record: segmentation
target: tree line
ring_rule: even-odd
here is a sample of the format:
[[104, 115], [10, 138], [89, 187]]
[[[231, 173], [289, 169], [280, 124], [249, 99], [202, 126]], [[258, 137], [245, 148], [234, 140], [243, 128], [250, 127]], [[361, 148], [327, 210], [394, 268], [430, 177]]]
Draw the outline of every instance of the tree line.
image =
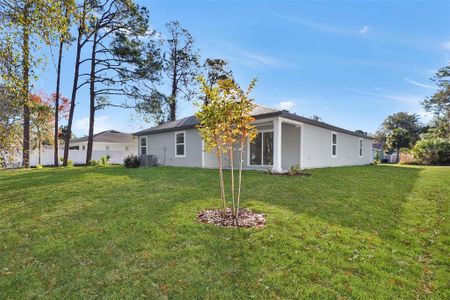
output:
[[418, 114], [410, 114], [406, 112], [400, 112], [389, 116], [385, 119], [380, 128], [374, 136], [377, 141], [383, 143], [384, 149], [390, 152], [396, 151], [397, 155], [396, 158], [398, 163], [400, 158], [400, 154], [403, 149], [412, 153], [417, 163], [426, 164], [439, 164], [446, 165], [450, 164], [450, 66], [446, 66], [438, 70], [431, 80], [437, 85], [437, 91], [431, 96], [422, 101], [422, 105], [427, 112], [432, 113], [433, 119], [427, 124], [420, 123]]
[[[62, 136], [64, 145], [63, 165], [67, 167], [74, 116], [78, 102], [77, 95], [81, 89], [89, 90], [89, 125], [86, 164], [91, 163], [96, 112], [107, 107], [132, 108], [147, 121], [153, 121], [159, 124], [176, 119], [180, 101], [193, 100], [198, 89], [195, 78], [201, 74], [205, 75], [207, 83], [211, 86], [219, 79], [232, 78], [227, 62], [219, 58], [209, 58], [202, 63], [192, 35], [177, 21], [167, 22], [164, 35], [151, 28], [149, 9], [129, 0], [0, 0], [0, 96], [3, 109], [0, 113], [0, 163], [6, 164], [8, 154], [21, 152], [23, 167], [29, 167], [29, 153], [33, 146], [30, 140], [37, 134], [31, 129], [36, 121], [33, 117], [38, 110], [32, 100], [37, 96], [35, 84], [38, 74], [44, 68], [45, 48], [58, 49], [49, 59], [55, 61], [55, 91], [48, 101], [39, 101], [46, 109], [47, 113], [41, 121], [51, 125], [52, 130], [46, 130], [45, 144], [54, 144], [54, 165], [59, 166], [58, 146]], [[61, 78], [70, 78], [69, 74], [73, 76], [71, 98], [61, 96]], [[75, 47], [72, 70], [63, 69], [62, 59], [70, 46]], [[67, 126], [60, 127], [61, 110], [67, 110]], [[203, 101], [209, 101], [205, 95]]]

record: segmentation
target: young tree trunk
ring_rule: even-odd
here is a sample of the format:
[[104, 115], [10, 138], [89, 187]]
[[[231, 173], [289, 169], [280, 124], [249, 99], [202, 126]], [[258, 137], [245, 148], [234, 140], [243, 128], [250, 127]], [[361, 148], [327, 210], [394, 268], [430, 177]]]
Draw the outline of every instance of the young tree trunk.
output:
[[235, 198], [235, 189], [234, 184], [235, 186], [234, 173], [234, 153], [233, 145], [231, 145], [229, 149], [230, 168], [231, 174], [231, 189], [232, 207], [232, 213], [233, 217], [236, 217], [236, 213]]
[[400, 147], [397, 147], [397, 150], [396, 163], [399, 163], [400, 159]]
[[223, 218], [225, 218], [226, 212], [226, 206], [225, 195], [224, 182], [223, 171], [222, 152], [219, 148], [217, 151], [219, 165], [219, 169], [220, 185], [221, 195], [223, 210]]
[[96, 62], [96, 58], [97, 36], [97, 31], [94, 35], [92, 49], [91, 58], [90, 83], [90, 106], [89, 127], [89, 131], [87, 147], [86, 160], [86, 164], [89, 165], [92, 159], [93, 143], [94, 126], [95, 118], [95, 83], [96, 75], [95, 77]]
[[23, 104], [23, 138], [22, 161], [22, 166], [25, 168], [29, 168], [30, 141], [30, 118], [29, 95], [29, 30], [29, 20], [29, 7], [27, 2], [24, 7], [23, 14], [23, 42], [22, 46], [23, 58], [22, 64], [23, 70], [23, 84], [22, 88]]
[[[69, 146], [72, 133], [72, 126], [75, 107], [76, 102], [76, 98], [78, 87], [79, 71], [80, 65], [80, 61], [82, 45], [83, 26], [80, 20], [80, 24], [78, 29], [77, 46], [75, 64], [74, 76], [72, 92], [68, 120], [67, 129], [67, 133], [65, 137], [64, 146], [64, 156], [63, 165], [66, 166], [68, 165]], [[84, 1], [83, 12], [83, 16], [85, 9], [85, 3]]]
[[243, 155], [245, 142], [245, 138], [241, 136], [240, 158], [240, 161], [238, 179], [238, 189], [237, 196], [236, 215], [236, 219], [238, 220], [239, 211], [240, 203], [241, 187], [242, 177], [243, 159]]
[[56, 89], [55, 102], [54, 126], [54, 166], [57, 167], [59, 166], [59, 152], [58, 154], [59, 148], [58, 146], [59, 142], [58, 134], [59, 124], [59, 109], [60, 89], [60, 85], [61, 67], [62, 61], [63, 45], [63, 41], [61, 36], [60, 40], [58, 56], [57, 71]]

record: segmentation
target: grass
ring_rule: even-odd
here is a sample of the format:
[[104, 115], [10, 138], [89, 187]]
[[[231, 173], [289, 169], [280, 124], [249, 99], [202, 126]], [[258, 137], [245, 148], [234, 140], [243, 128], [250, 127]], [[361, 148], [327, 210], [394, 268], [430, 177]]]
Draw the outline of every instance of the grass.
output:
[[294, 177], [272, 176], [252, 171], [244, 172], [244, 206], [267, 214], [268, 224], [265, 229], [239, 229], [221, 228], [196, 222], [196, 213], [205, 208], [220, 207], [217, 175], [215, 170], [161, 167], [155, 168], [125, 169], [121, 167], [79, 167], [63, 169], [0, 171], [0, 298], [104, 298], [197, 298], [218, 299], [263, 298], [380, 299], [419, 298], [450, 299], [449, 226], [450, 167], [428, 167], [364, 166], [321, 169], [311, 170], [311, 177]]

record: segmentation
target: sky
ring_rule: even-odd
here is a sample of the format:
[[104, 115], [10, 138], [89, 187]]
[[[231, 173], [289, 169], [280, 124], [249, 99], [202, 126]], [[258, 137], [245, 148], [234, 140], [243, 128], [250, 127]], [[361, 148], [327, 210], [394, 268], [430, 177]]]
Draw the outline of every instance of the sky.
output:
[[[307, 117], [318, 115], [325, 122], [348, 129], [375, 132], [386, 116], [401, 111], [419, 114], [423, 123], [432, 117], [423, 110], [420, 101], [434, 93], [435, 87], [430, 79], [438, 69], [448, 64], [450, 60], [450, 1], [136, 1], [149, 9], [152, 28], [164, 34], [166, 22], [177, 20], [192, 34], [203, 61], [207, 58], [221, 58], [227, 60], [235, 78], [241, 86], [246, 86], [255, 76], [258, 80], [253, 95], [255, 102], [266, 106], [285, 109]], [[111, 129], [127, 132], [134, 132], [154, 125], [143, 120], [131, 110], [110, 108], [96, 112], [95, 132]], [[76, 136], [86, 135], [88, 131], [88, 87], [79, 91], [74, 120], [73, 130]], [[63, 62], [62, 94], [69, 97], [72, 90], [74, 46], [66, 50]], [[45, 69], [38, 72], [39, 76], [34, 88], [51, 93], [55, 90], [55, 67], [49, 58]], [[195, 108], [189, 101], [179, 104], [178, 119], [195, 113]]]

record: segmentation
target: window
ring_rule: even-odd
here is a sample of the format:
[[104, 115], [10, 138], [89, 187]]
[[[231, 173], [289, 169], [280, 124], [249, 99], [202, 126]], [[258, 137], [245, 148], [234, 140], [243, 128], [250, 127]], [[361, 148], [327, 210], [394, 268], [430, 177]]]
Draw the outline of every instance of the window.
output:
[[141, 155], [146, 155], [147, 153], [147, 137], [141, 137], [140, 140], [140, 151]]
[[85, 150], [86, 149], [85, 145], [82, 145], [82, 150]]
[[107, 152], [108, 151], [110, 150], [110, 146], [106, 146], [105, 148]]
[[125, 148], [125, 151], [129, 151], [129, 147], [127, 145]]
[[79, 150], [79, 146], [71, 146], [70, 145], [69, 150]]
[[273, 131], [266, 131], [264, 132], [259, 132], [257, 136], [254, 141], [250, 144], [249, 149], [250, 147], [249, 156], [249, 161], [250, 165], [270, 166], [273, 165]]
[[332, 133], [331, 136], [331, 155], [332, 157], [336, 157], [337, 155], [337, 133]]
[[359, 157], [361, 158], [363, 155], [363, 139], [359, 139]]
[[185, 137], [185, 132], [175, 132], [175, 157], [185, 157], [186, 155], [186, 151], [185, 146], [186, 148]]

